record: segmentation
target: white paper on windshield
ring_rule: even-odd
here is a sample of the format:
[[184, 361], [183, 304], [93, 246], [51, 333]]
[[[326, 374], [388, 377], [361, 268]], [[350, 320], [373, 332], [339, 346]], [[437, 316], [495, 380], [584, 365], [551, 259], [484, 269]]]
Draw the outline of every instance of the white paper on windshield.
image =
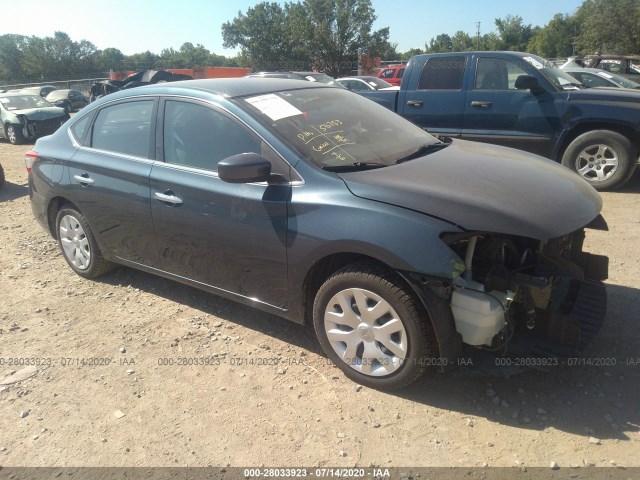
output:
[[274, 94], [266, 94], [245, 99], [245, 101], [249, 103], [266, 115], [275, 121], [289, 117], [302, 114], [302, 112], [282, 98]]
[[525, 57], [523, 58], [535, 67], [535, 68], [540, 69], [544, 68], [544, 65], [541, 63], [536, 59], [532, 57]]
[[6, 104], [10, 103], [10, 99], [5, 97], [6, 98], [0, 98], [0, 103]]
[[613, 76], [603, 71], [604, 72], [597, 72], [597, 76], [598, 75], [602, 77], [610, 79], [614, 77]]

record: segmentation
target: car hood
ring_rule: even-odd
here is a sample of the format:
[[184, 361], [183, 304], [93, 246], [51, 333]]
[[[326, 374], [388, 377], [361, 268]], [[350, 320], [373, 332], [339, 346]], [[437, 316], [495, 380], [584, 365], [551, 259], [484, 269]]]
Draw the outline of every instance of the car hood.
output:
[[65, 112], [63, 108], [57, 107], [42, 107], [40, 108], [24, 109], [16, 110], [12, 110], [11, 113], [18, 115], [24, 115], [27, 119], [32, 121], [47, 120], [56, 118], [64, 116]]
[[514, 149], [456, 139], [448, 147], [423, 157], [390, 167], [339, 174], [355, 196], [399, 206], [427, 214], [453, 223], [465, 229], [509, 234], [543, 240], [559, 237], [585, 226], [599, 214], [602, 206], [601, 197], [587, 182], [568, 169], [550, 160]]
[[577, 90], [571, 90], [569, 94], [569, 101], [581, 101], [596, 102], [601, 101], [630, 103], [640, 104], [640, 91], [633, 89], [617, 87], [598, 87], [596, 88], [592, 88]]

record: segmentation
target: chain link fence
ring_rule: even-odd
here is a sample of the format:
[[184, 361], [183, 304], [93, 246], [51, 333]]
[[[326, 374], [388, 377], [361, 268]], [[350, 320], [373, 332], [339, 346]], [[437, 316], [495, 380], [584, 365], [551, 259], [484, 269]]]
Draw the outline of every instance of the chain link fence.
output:
[[11, 90], [19, 90], [24, 88], [50, 85], [54, 86], [58, 89], [71, 89], [78, 90], [88, 97], [90, 96], [90, 88], [93, 83], [103, 80], [108, 80], [108, 77], [96, 77], [91, 78], [68, 80], [62, 80], [46, 82], [30, 83], [23, 83], [8, 85], [0, 85], [0, 90], [10, 91]]

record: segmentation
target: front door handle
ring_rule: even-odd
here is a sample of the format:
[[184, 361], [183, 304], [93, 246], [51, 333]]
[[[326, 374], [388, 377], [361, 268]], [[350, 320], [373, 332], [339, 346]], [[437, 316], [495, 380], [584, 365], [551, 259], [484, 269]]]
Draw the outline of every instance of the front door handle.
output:
[[481, 108], [487, 108], [491, 106], [492, 104], [492, 102], [484, 101], [472, 101], [471, 104], [472, 107]]
[[407, 103], [408, 106], [415, 107], [419, 107], [423, 105], [423, 101], [421, 100], [408, 100]]
[[89, 176], [86, 172], [81, 175], [74, 175], [74, 180], [84, 186], [90, 185], [94, 184], [95, 181], [91, 178]]
[[172, 205], [179, 205], [183, 203], [181, 198], [175, 196], [172, 191], [169, 190], [164, 193], [154, 192], [155, 199]]

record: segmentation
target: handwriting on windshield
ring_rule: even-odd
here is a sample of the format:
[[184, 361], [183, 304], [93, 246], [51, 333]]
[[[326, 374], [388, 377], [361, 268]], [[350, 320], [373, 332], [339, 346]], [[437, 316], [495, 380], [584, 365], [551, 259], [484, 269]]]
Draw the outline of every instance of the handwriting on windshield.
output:
[[350, 155], [341, 148], [350, 145], [357, 143], [346, 135], [344, 129], [345, 125], [343, 121], [339, 119], [333, 119], [318, 125], [310, 125], [302, 130], [297, 135], [298, 140], [304, 143], [310, 149], [314, 152], [323, 156], [327, 155], [340, 162], [354, 161]]

